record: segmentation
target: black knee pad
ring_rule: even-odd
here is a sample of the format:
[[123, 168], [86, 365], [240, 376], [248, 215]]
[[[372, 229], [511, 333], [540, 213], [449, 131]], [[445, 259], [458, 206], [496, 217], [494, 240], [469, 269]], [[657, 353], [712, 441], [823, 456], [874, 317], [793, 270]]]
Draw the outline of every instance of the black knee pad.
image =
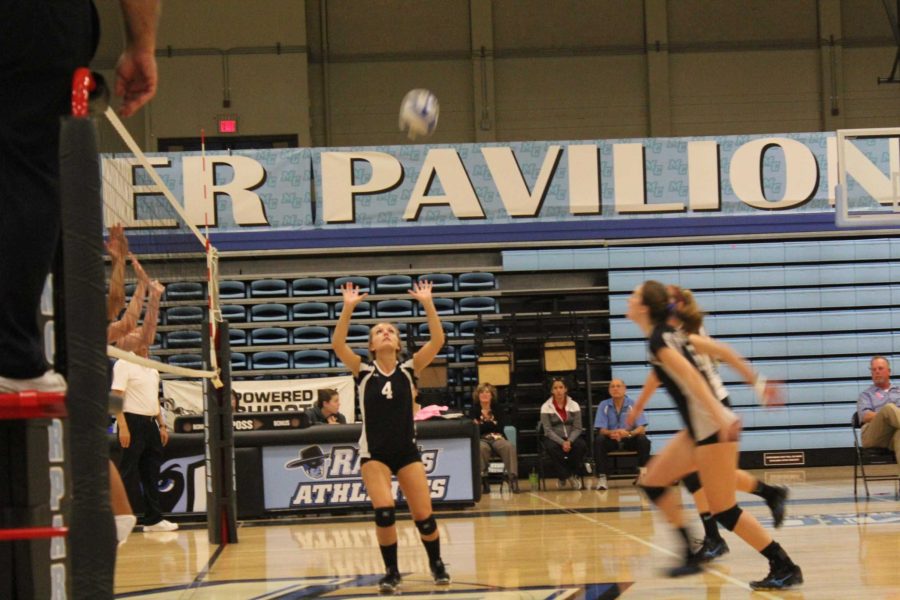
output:
[[387, 507], [383, 508], [374, 508], [374, 519], [377, 527], [389, 527], [395, 524], [395, 507]]
[[685, 487], [692, 495], [702, 488], [702, 485], [699, 477], [698, 472], [695, 471], [682, 479], [682, 482]]
[[415, 524], [421, 535], [429, 535], [433, 533], [437, 530], [437, 526], [436, 521], [433, 515], [431, 515], [425, 519], [419, 521], [415, 521]]
[[734, 506], [724, 511], [715, 514], [714, 517], [721, 525], [730, 531], [733, 531], [743, 511], [736, 503]]
[[654, 503], [657, 503], [660, 497], [664, 495], [668, 491], [668, 487], [646, 486], [638, 484], [639, 486], [644, 492], [650, 501]]

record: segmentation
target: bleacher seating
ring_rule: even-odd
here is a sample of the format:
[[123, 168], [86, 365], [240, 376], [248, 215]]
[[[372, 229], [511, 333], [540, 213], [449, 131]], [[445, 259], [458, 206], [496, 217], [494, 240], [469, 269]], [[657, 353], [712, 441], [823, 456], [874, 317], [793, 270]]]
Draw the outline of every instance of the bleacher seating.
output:
[[235, 371], [248, 370], [248, 364], [247, 355], [243, 353], [232, 352], [231, 355], [230, 362], [231, 370]]
[[380, 294], [388, 294], [404, 292], [412, 288], [412, 278], [408, 275], [385, 275], [377, 277], [375, 284], [375, 293]]
[[292, 280], [291, 291], [293, 296], [326, 296], [332, 294], [328, 280], [323, 278], [301, 278]]
[[292, 342], [295, 344], [326, 344], [330, 342], [330, 332], [329, 328], [321, 326], [307, 326], [305, 327], [298, 327], [293, 330], [292, 335]]
[[288, 353], [283, 351], [263, 351], [254, 353], [250, 356], [250, 364], [252, 369], [257, 370], [282, 369], [286, 369], [290, 368], [290, 357]]
[[369, 337], [370, 329], [368, 326], [360, 324], [351, 323], [349, 326], [346, 341], [349, 342], [367, 342]]
[[165, 337], [165, 344], [166, 348], [184, 348], [189, 347], [200, 348], [202, 341], [202, 336], [200, 330], [175, 330], [167, 333]]
[[[433, 299], [437, 314], [441, 316], [447, 316], [455, 314], [456, 304], [452, 298], [435, 297]], [[420, 304], [417, 309], [418, 314], [423, 316], [426, 314], [424, 309]]]
[[167, 301], [203, 300], [205, 296], [205, 289], [204, 285], [198, 282], [174, 282], [167, 284], [165, 292], [165, 297]]
[[455, 284], [453, 275], [445, 273], [431, 273], [421, 275], [417, 278], [419, 282], [426, 280], [432, 282], [432, 288], [433, 292], [451, 292], [455, 290]]
[[204, 309], [197, 306], [177, 306], [166, 309], [165, 314], [165, 323], [178, 325], [191, 324], [197, 324], [203, 322], [204, 313]]
[[167, 363], [174, 366], [193, 369], [202, 369], [203, 363], [201, 355], [197, 354], [177, 354], [168, 356]]
[[277, 303], [267, 303], [265, 304], [253, 305], [250, 309], [250, 320], [254, 322], [281, 321], [288, 321], [288, 309], [285, 304]]
[[[356, 306], [352, 314], [353, 318], [368, 318], [372, 317], [372, 310], [371, 303], [367, 301], [361, 301]], [[334, 304], [335, 316], [338, 318], [343, 308], [344, 303], [341, 301]]]
[[328, 368], [332, 366], [331, 353], [326, 350], [319, 350], [311, 349], [297, 351], [293, 353], [293, 368], [302, 369]]
[[496, 301], [493, 297], [487, 296], [474, 296], [470, 297], [464, 297], [459, 299], [458, 308], [460, 314], [467, 313], [490, 313], [497, 312], [498, 309]]
[[247, 311], [245, 307], [241, 305], [227, 304], [223, 304], [221, 306], [222, 318], [232, 323], [245, 322], [247, 318]]
[[495, 276], [491, 273], [483, 272], [473, 272], [469, 273], [460, 273], [457, 279], [457, 289], [461, 291], [468, 290], [483, 290], [494, 289], [496, 286]]
[[280, 327], [263, 327], [250, 330], [250, 344], [259, 346], [285, 344], [289, 344], [289, 335], [287, 329]]
[[304, 302], [293, 305], [291, 309], [291, 320], [329, 319], [331, 315], [329, 311], [329, 305], [323, 302]]
[[403, 317], [409, 317], [413, 316], [413, 303], [409, 300], [397, 300], [393, 299], [379, 301], [375, 303], [375, 316], [378, 318], [391, 319]]
[[276, 279], [263, 279], [252, 281], [250, 285], [250, 297], [256, 298], [277, 297], [284, 297], [288, 296], [288, 289], [286, 280]]
[[243, 281], [227, 280], [223, 280], [219, 282], [219, 299], [240, 299], [246, 297], [246, 285]]
[[356, 286], [361, 294], [364, 293], [369, 293], [371, 290], [371, 283], [369, 277], [357, 276], [344, 276], [334, 279], [334, 288], [335, 294], [340, 294], [340, 290], [345, 283], [349, 282]]
[[246, 345], [247, 343], [247, 334], [246, 330], [239, 329], [233, 328], [229, 328], [229, 343], [231, 346]]

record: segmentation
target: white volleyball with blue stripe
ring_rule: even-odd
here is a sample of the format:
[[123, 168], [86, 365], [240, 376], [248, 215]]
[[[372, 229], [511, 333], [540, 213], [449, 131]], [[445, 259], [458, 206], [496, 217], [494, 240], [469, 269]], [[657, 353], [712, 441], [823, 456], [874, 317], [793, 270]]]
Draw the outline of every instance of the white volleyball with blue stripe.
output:
[[439, 114], [439, 103], [437, 97], [430, 91], [426, 89], [413, 89], [406, 94], [401, 104], [399, 118], [400, 131], [406, 131], [410, 140], [431, 135], [436, 127]]

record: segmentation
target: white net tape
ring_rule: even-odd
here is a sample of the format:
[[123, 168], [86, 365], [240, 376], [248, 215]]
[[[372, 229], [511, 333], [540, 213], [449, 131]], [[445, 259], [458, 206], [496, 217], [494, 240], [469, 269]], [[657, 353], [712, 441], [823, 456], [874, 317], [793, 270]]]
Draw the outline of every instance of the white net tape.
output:
[[[207, 272], [206, 278], [209, 316], [209, 339], [215, 339], [222, 318], [218, 292], [218, 251], [191, 221], [182, 206], [120, 120], [112, 108], [106, 108], [105, 116], [133, 155], [123, 158], [117, 158], [104, 161], [103, 175], [104, 179], [104, 206], [106, 222], [111, 225], [117, 223], [127, 227], [133, 225], [136, 216], [130, 195], [123, 194], [118, 190], [133, 190], [135, 194], [140, 193], [162, 194], [167, 202], [167, 207], [176, 212], [180, 220], [164, 218], [141, 220], [141, 226], [168, 228], [183, 226], [191, 231], [205, 252]], [[164, 363], [140, 357], [135, 354], [113, 346], [108, 346], [107, 354], [111, 357], [129, 361], [173, 375], [196, 378], [211, 378], [215, 387], [222, 387], [216, 352], [210, 351], [208, 360], [211, 370], [199, 370]], [[138, 186], [132, 179], [132, 170], [135, 165], [142, 167], [154, 186]]]

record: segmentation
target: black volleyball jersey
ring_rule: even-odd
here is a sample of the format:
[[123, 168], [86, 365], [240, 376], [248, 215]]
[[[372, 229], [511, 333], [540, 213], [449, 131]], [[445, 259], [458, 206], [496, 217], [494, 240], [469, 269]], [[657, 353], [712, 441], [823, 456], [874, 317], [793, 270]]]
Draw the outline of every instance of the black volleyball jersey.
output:
[[[716, 433], [719, 428], [717, 423], [702, 401], [693, 397], [689, 392], [686, 383], [682, 381], [673, 373], [668, 372], [656, 356], [659, 351], [667, 347], [681, 354], [701, 374], [709, 386], [710, 383], [703, 370], [698, 367], [698, 361], [694, 351], [686, 336], [665, 324], [654, 326], [649, 339], [649, 360], [658, 378], [674, 401], [677, 409], [692, 438], [696, 440], [702, 440]], [[714, 396], [716, 391], [710, 386]]]
[[412, 358], [397, 365], [391, 374], [384, 374], [374, 362], [362, 361], [356, 381], [361, 405], [363, 428], [359, 442], [360, 456], [364, 458], [370, 458], [374, 455], [392, 454], [406, 451], [411, 446], [415, 447], [415, 431], [413, 417], [413, 388], [415, 380]]

